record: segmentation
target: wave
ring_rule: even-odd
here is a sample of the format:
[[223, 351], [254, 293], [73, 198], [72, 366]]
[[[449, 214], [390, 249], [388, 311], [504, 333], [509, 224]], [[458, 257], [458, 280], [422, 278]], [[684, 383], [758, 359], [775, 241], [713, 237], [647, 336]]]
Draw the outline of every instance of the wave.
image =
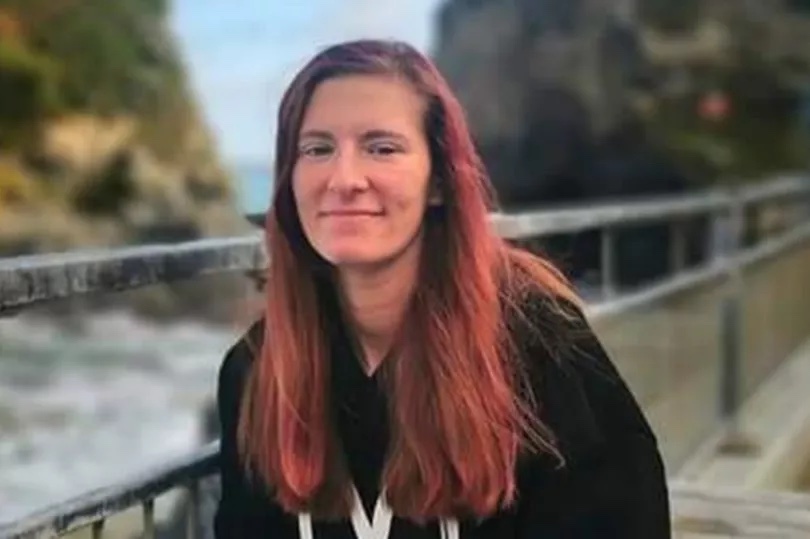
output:
[[86, 317], [78, 333], [47, 320], [22, 317], [0, 321], [0, 509], [0, 522], [16, 519], [34, 510], [127, 477], [138, 471], [184, 453], [199, 443], [201, 408], [214, 397], [217, 371], [225, 351], [238, 336], [234, 330], [198, 323], [156, 324], [122, 312]]

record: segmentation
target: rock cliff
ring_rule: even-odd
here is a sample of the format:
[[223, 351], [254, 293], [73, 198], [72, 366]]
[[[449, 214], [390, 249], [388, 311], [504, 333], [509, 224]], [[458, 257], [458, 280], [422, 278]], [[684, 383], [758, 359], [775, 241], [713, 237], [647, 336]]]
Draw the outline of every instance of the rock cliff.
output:
[[187, 83], [182, 61], [167, 25], [168, 0], [1, 0], [0, 5], [0, 255], [63, 250], [85, 246], [101, 246], [187, 239], [235, 232], [246, 227], [237, 212], [232, 181], [218, 160], [213, 141]]
[[[773, 2], [765, 8], [756, 3], [713, 0], [669, 2], [658, 0], [447, 0], [440, 8], [434, 57], [460, 98], [502, 206], [509, 211], [524, 206], [579, 204], [597, 199], [673, 194], [723, 181], [757, 180], [775, 172], [806, 167], [806, 148], [810, 138], [810, 120], [800, 127], [800, 110], [810, 110], [806, 87], [810, 71], [810, 56], [801, 44], [810, 40], [810, 12], [797, 3]], [[627, 229], [617, 235], [618, 280], [631, 286], [658, 277], [667, 269], [668, 229], [656, 226], [649, 229]], [[573, 241], [549, 241], [544, 247], [577, 275], [599, 266], [598, 237], [585, 233]], [[695, 223], [694, 241], [689, 241], [690, 261], [701, 260], [703, 224]]]
[[[223, 168], [216, 153], [215, 143], [189, 88], [180, 55], [167, 26], [169, 0], [0, 0], [0, 257], [95, 247], [174, 241], [235, 233], [252, 228], [240, 217], [232, 179]], [[131, 309], [150, 318], [192, 316], [233, 323], [234, 312], [249, 284], [240, 275], [222, 275], [175, 284], [155, 286], [119, 294], [77, 298], [26, 311], [26, 315], [61, 316], [73, 328], [79, 329], [87, 317], [75, 315], [77, 310], [102, 308]]]
[[[810, 123], [799, 126], [800, 110], [808, 110], [806, 80], [810, 73], [810, 55], [801, 44], [810, 39], [810, 11], [801, 3], [773, 2], [766, 8], [756, 3], [717, 0], [670, 2], [654, 0], [447, 0], [440, 9], [434, 56], [465, 105], [480, 148], [505, 207], [600, 197], [671, 192], [729, 177], [756, 179], [775, 171], [807, 166], [803, 149], [810, 140]], [[625, 174], [641, 161], [646, 161], [644, 174]], [[624, 181], [616, 176], [618, 160], [622, 162]]]
[[506, 206], [542, 202], [552, 203], [583, 198], [584, 179], [592, 165], [594, 136], [607, 132], [628, 118], [634, 90], [643, 80], [643, 57], [635, 31], [622, 17], [620, 1], [575, 0], [563, 2], [551, 0], [449, 0], [442, 8], [438, 25], [439, 38], [434, 56], [470, 114], [471, 125], [502, 202]]

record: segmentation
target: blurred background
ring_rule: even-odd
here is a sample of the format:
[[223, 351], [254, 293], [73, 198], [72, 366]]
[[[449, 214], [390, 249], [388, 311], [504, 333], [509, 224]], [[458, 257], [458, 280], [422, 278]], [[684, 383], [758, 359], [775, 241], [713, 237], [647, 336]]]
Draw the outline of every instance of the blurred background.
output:
[[[475, 136], [506, 213], [533, 208], [556, 209], [762, 183], [784, 174], [806, 174], [810, 159], [810, 0], [309, 0], [295, 3], [253, 0], [0, 0], [0, 257], [7, 262], [26, 255], [230, 237], [257, 232], [244, 215], [264, 212], [269, 202], [275, 114], [284, 87], [306, 59], [328, 43], [351, 38], [382, 37], [405, 39], [435, 59], [466, 107]], [[243, 327], [256, 285], [248, 273], [218, 275], [124, 292], [69, 298], [0, 318], [0, 523], [126, 477], [199, 445], [221, 358]], [[632, 291], [658, 280], [669, 270], [670, 239], [666, 227], [647, 226], [617, 240], [615, 286]], [[545, 238], [540, 247], [565, 268], [594, 303], [601, 298], [600, 239], [596, 232]], [[670, 342], [636, 326], [610, 342], [619, 355], [630, 339], [637, 352], [643, 332], [658, 347], [674, 346], [678, 331], [702, 325], [714, 312], [662, 307]], [[714, 225], [697, 217], [685, 225], [685, 266], [698, 267], [712, 257]], [[662, 387], [680, 382], [675, 352], [653, 376]], [[699, 354], [717, 359], [716, 342], [702, 342]], [[768, 313], [778, 317], [779, 302], [770, 301]], [[786, 296], [807, 294], [795, 287]]]

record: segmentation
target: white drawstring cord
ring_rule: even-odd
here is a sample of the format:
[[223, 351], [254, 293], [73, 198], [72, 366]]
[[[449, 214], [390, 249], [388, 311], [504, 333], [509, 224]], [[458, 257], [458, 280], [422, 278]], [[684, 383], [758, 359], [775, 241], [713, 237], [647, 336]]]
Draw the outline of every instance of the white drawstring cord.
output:
[[298, 513], [298, 521], [299, 533], [300, 539], [314, 539], [314, 534], [311, 515], [310, 513]]
[[[358, 492], [353, 488], [354, 501], [351, 519], [353, 529], [358, 539], [388, 539], [393, 518], [393, 514], [385, 499], [384, 492], [379, 496], [375, 508], [371, 523], [367, 518]], [[454, 519], [442, 519], [439, 524], [441, 539], [460, 539], [460, 529], [458, 521]], [[300, 539], [314, 539], [314, 532], [311, 513], [298, 513], [298, 523]]]
[[458, 521], [455, 519], [443, 519], [440, 521], [441, 539], [460, 539], [460, 529]]

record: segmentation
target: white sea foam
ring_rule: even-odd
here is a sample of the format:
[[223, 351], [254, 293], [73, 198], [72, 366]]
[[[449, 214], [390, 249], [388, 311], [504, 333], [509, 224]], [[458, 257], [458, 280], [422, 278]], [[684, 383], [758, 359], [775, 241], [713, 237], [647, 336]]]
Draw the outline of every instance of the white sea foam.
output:
[[183, 454], [199, 442], [201, 407], [214, 396], [217, 369], [226, 350], [237, 336], [235, 331], [190, 323], [159, 325], [142, 321], [124, 313], [90, 316], [78, 334], [39, 319], [23, 317], [0, 321], [0, 522], [12, 520], [53, 503], [120, 480], [169, 458]]

